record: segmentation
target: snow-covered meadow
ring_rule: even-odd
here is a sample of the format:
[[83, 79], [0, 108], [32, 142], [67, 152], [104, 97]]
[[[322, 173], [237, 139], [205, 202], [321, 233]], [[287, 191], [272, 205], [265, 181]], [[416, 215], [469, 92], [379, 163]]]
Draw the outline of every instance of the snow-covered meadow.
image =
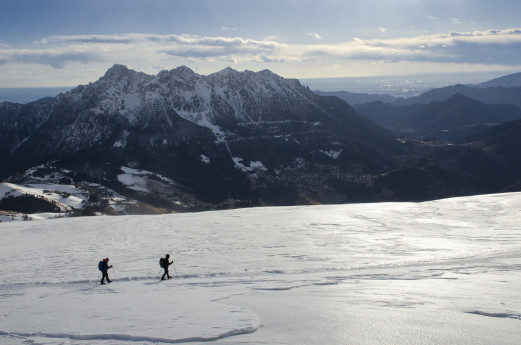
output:
[[[212, 340], [220, 344], [518, 344], [521, 338], [521, 192], [450, 199], [420, 203], [391, 203], [245, 209], [172, 215], [69, 218], [23, 222], [0, 223], [0, 344], [114, 344], [195, 343]], [[108, 256], [115, 269], [109, 271], [113, 283], [101, 286], [97, 263]], [[170, 269], [173, 279], [160, 281], [159, 258], [169, 252], [176, 263]]]

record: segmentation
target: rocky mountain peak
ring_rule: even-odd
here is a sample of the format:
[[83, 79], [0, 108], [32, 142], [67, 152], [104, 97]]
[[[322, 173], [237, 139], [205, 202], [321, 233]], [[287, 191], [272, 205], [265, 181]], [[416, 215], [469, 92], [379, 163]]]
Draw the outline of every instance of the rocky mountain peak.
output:
[[170, 73], [180, 79], [186, 80], [194, 78], [197, 74], [191, 69], [188, 67], [183, 65], [171, 70]]
[[[131, 71], [128, 67], [124, 65], [119, 64], [115, 64], [110, 68], [106, 71], [105, 75], [101, 78], [106, 79], [118, 79], [125, 75], [129, 74]], [[136, 72], [134, 71], [132, 71], [132, 72]]]
[[134, 70], [130, 69], [124, 65], [116, 64], [109, 68], [106, 72], [103, 77], [98, 80], [95, 84], [99, 85], [105, 85], [110, 88], [115, 88], [126, 89], [140, 87], [144, 83], [150, 80], [152, 77], [142, 72], [138, 72]]
[[179, 87], [186, 84], [188, 85], [191, 84], [200, 77], [200, 76], [191, 69], [185, 66], [180, 66], [170, 70], [163, 70], [159, 72], [156, 76], [151, 76], [151, 84], [158, 84], [168, 89]]
[[211, 76], [222, 77], [228, 77], [239, 74], [240, 72], [230, 67], [226, 67], [226, 68], [212, 74], [211, 75]]

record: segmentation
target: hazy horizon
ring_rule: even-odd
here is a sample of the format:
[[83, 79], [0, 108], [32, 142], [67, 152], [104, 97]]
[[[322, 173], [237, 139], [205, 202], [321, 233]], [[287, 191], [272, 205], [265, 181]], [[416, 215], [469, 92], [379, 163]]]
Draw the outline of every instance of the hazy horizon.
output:
[[[476, 84], [517, 72], [502, 74], [487, 72], [481, 73], [437, 74], [402, 75], [392, 76], [379, 76], [347, 77], [325, 78], [303, 78], [299, 79], [302, 84], [315, 91], [346, 91], [354, 93], [387, 94], [396, 97], [402, 97], [406, 98], [416, 96], [431, 89], [441, 87], [458, 84]], [[66, 92], [80, 85], [49, 87], [0, 87], [0, 102], [10, 102], [23, 104], [38, 100], [47, 97], [54, 97], [60, 93]], [[93, 82], [98, 79], [89, 81]]]

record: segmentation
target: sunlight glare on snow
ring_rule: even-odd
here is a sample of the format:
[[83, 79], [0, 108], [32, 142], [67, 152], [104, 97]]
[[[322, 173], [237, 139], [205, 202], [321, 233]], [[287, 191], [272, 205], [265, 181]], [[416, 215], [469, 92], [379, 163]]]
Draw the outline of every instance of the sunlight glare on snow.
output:
[[[0, 259], [0, 344], [20, 344], [29, 342], [81, 344], [114, 344], [130, 341], [145, 343], [196, 342], [213, 339], [218, 344], [407, 344], [426, 343], [449, 344], [517, 344], [521, 335], [521, 301], [519, 297], [521, 258], [521, 228], [518, 221], [521, 192], [450, 199], [419, 203], [394, 203], [257, 208], [167, 215], [72, 218], [26, 222], [0, 223], [1, 244]], [[108, 272], [114, 283], [100, 287], [97, 262], [107, 256], [115, 267]], [[158, 260], [167, 253], [175, 260], [169, 272], [175, 278], [161, 282]]]

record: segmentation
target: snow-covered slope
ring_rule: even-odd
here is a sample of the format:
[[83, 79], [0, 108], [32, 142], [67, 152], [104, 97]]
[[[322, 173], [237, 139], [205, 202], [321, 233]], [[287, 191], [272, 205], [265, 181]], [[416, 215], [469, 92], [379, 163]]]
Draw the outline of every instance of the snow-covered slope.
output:
[[[134, 200], [127, 199], [114, 191], [99, 184], [80, 181], [73, 183], [74, 175], [72, 171], [65, 170], [50, 166], [41, 165], [29, 169], [12, 180], [0, 183], [0, 210], [6, 210], [0, 212], [0, 222], [24, 220], [36, 220], [74, 216], [79, 216], [109, 214], [114, 215], [131, 214], [133, 209], [147, 207]], [[149, 172], [125, 167], [120, 167], [121, 173], [118, 177], [127, 188], [145, 193], [162, 193], [171, 186], [177, 186], [174, 181]], [[163, 213], [167, 211], [156, 209], [155, 211], [151, 210], [150, 214], [157, 213]], [[178, 205], [185, 206], [180, 200]]]
[[[518, 344], [521, 333], [521, 301], [519, 297], [521, 257], [521, 230], [518, 219], [521, 193], [449, 199], [422, 203], [392, 203], [243, 209], [239, 210], [155, 216], [73, 218], [0, 224], [1, 247], [0, 254], [0, 344], [112, 344], [197, 343], [213, 339], [220, 344]], [[176, 263], [169, 271], [175, 278], [161, 282], [158, 258], [169, 252]], [[100, 286], [97, 262], [107, 256], [115, 269], [109, 270], [112, 284]]]
[[24, 185], [22, 186], [9, 183], [0, 183], [0, 200], [10, 196], [17, 197], [23, 195], [31, 195], [45, 200], [56, 205], [61, 211], [69, 211], [73, 209], [82, 209], [82, 204], [86, 199], [86, 193], [70, 185], [62, 185], [38, 184]]

